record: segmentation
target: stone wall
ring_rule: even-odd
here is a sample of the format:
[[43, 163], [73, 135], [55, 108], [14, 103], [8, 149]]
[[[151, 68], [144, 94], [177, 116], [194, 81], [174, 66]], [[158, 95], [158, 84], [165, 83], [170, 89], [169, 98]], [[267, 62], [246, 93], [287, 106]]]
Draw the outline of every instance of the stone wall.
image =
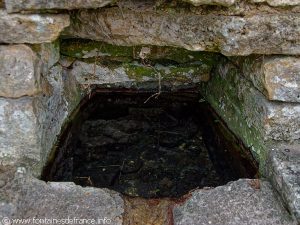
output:
[[[300, 138], [300, 0], [208, 0], [148, 1], [74, 0], [70, 1], [40, 0], [1, 0], [0, 5], [0, 158], [3, 165], [10, 164], [27, 167], [38, 177], [62, 129], [81, 100], [90, 94], [95, 87], [125, 87], [144, 88], [158, 91], [159, 84], [163, 90], [172, 90], [189, 87], [198, 88], [200, 92], [226, 122], [228, 126], [244, 143], [251, 151], [260, 164], [262, 174], [271, 178], [278, 191], [283, 190], [270, 169], [276, 161], [270, 155], [271, 150], [279, 146], [298, 143]], [[300, 204], [283, 195], [292, 212], [300, 219]], [[290, 194], [295, 186], [284, 185]], [[300, 148], [290, 148], [295, 152]]]

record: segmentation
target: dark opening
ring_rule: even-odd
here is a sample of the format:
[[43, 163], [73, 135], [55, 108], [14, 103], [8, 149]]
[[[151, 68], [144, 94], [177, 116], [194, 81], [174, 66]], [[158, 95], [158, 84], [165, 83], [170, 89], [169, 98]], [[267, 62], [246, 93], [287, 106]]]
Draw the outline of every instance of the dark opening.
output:
[[229, 131], [221, 120], [206, 102], [200, 101], [201, 97], [196, 93], [185, 91], [174, 93], [163, 93], [157, 98], [152, 98], [145, 103], [151, 93], [143, 93], [127, 91], [121, 92], [111, 92], [95, 94], [89, 101], [82, 105], [73, 121], [69, 125], [59, 140], [55, 154], [44, 170], [43, 179], [47, 181], [73, 181], [77, 184], [84, 186], [104, 187], [109, 188], [130, 196], [139, 196], [147, 198], [168, 197], [179, 197], [196, 188], [213, 187], [225, 184], [229, 181], [236, 180], [240, 178], [253, 178], [257, 171], [256, 164], [250, 153], [234, 135]]

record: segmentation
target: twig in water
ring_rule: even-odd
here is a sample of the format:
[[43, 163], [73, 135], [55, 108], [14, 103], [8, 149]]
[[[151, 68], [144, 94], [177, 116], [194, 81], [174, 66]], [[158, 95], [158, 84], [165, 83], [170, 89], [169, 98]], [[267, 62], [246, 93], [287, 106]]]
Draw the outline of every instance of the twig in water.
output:
[[161, 93], [161, 75], [158, 71], [158, 91], [159, 92], [155, 93], [148, 98], [146, 100], [144, 103], [144, 104], [148, 102], [150, 99], [155, 97], [155, 99], [157, 99]]

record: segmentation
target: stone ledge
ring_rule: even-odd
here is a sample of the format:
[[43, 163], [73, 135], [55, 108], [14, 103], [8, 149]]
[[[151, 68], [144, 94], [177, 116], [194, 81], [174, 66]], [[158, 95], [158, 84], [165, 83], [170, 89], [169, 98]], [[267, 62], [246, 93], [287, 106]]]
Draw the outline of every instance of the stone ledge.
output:
[[21, 0], [23, 1], [17, 0], [5, 0], [6, 8], [9, 13], [15, 12], [26, 11], [44, 10], [57, 9], [63, 9], [70, 10], [84, 8], [99, 8], [109, 4], [113, 2], [113, 0], [59, 0], [61, 1], [53, 0]]
[[148, 45], [171, 46], [181, 47], [189, 50], [198, 51], [219, 51], [225, 55], [273, 54], [300, 54], [300, 30], [296, 28], [300, 22], [300, 18], [299, 14], [284, 14], [254, 15], [245, 17], [233, 16], [223, 16], [215, 14], [199, 15], [190, 12], [182, 13], [158, 11], [150, 10], [142, 12], [134, 10], [122, 9], [122, 14], [117, 6], [108, 9], [92, 10], [83, 10], [73, 14], [71, 22], [71, 26], [66, 29], [64, 35], [68, 37], [81, 38], [103, 41], [118, 45]]
[[69, 25], [69, 16], [65, 14], [55, 15], [41, 15], [35, 14], [27, 15], [13, 14], [9, 14], [5, 11], [0, 9], [0, 43], [29, 43], [34, 44], [46, 42], [51, 42], [57, 39], [63, 29]]

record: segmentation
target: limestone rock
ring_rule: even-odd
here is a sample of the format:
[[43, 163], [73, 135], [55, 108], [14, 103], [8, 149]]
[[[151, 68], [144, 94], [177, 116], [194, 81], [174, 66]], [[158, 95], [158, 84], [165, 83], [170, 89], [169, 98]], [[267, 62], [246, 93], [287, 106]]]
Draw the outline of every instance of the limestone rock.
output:
[[33, 14], [29, 15], [11, 14], [7, 14], [4, 10], [0, 10], [0, 42], [5, 43], [36, 43], [51, 42], [56, 40], [62, 30], [69, 25], [69, 16], [64, 14], [56, 15], [41, 15]]
[[296, 143], [294, 144], [281, 143], [280, 145], [275, 147], [268, 152], [268, 157], [267, 159], [268, 167], [266, 167], [267, 173], [266, 171], [267, 176], [271, 179], [273, 185], [281, 195], [288, 207], [291, 212], [297, 219], [300, 224], [300, 182], [299, 178], [300, 172], [300, 145]]
[[[2, 204], [0, 204], [0, 212], [2, 212], [0, 218], [8, 216], [12, 219], [18, 218], [19, 219], [34, 218], [38, 220], [41, 219], [70, 219], [69, 224], [89, 224], [91, 220], [95, 220], [94, 224], [110, 224], [121, 225], [123, 220], [122, 215], [124, 208], [124, 203], [119, 193], [105, 189], [93, 188], [85, 188], [78, 186], [71, 182], [59, 183], [54, 182], [46, 183], [28, 175], [23, 168], [18, 168], [14, 179], [8, 183], [5, 187], [0, 190], [0, 200]], [[89, 220], [83, 223], [83, 219]], [[30, 222], [30, 224], [34, 224], [36, 222]], [[77, 222], [73, 221], [77, 218]]]
[[10, 45], [6, 46], [0, 46], [0, 96], [4, 97], [13, 98], [17, 98], [23, 96], [31, 96], [35, 95], [40, 92], [40, 78], [38, 58], [31, 48], [25, 45]]
[[166, 82], [171, 83], [175, 86], [185, 84], [193, 84], [209, 80], [209, 74], [211, 69], [211, 65], [201, 64], [199, 61], [197, 65], [187, 66], [165, 66], [158, 64], [150, 67], [144, 65], [137, 62], [127, 63], [120, 64], [118, 67], [112, 68], [106, 66], [91, 64], [80, 61], [76, 61], [73, 63], [73, 67], [70, 72], [70, 76], [76, 77], [76, 81], [84, 87], [89, 87], [92, 85], [113, 84], [115, 83], [119, 84], [129, 82], [131, 83], [136, 82], [153, 82], [158, 83], [159, 75], [160, 74], [162, 83]]
[[6, 2], [6, 7], [8, 12], [30, 11], [38, 10], [55, 9], [65, 9], [70, 10], [82, 8], [99, 8], [109, 4], [114, 1], [112, 0], [59, 0], [61, 1], [53, 0], [21, 0], [23, 1], [17, 0], [5, 0]]
[[228, 6], [232, 5], [237, 1], [235, 0], [182, 0], [188, 2], [196, 6], [203, 5], [217, 5]]
[[71, 71], [71, 76], [74, 76], [79, 84], [89, 86], [89, 85], [98, 84], [106, 84], [115, 83], [126, 82], [131, 81], [131, 80], [126, 73], [125, 69], [121, 67], [113, 69], [111, 69], [107, 67], [97, 66], [99, 65], [94, 66], [94, 64], [90, 64], [83, 62], [79, 61], [75, 61], [73, 64], [73, 68]]
[[263, 93], [270, 100], [280, 101], [287, 102], [300, 102], [300, 89], [299, 91], [300, 83], [299, 75], [300, 73], [300, 58], [296, 57], [286, 56], [260, 56], [256, 55], [254, 56], [237, 58], [236, 62], [242, 69], [243, 73], [246, 78], [251, 80], [255, 87]]
[[274, 6], [295, 6], [300, 5], [300, 0], [250, 0], [255, 3], [267, 2], [269, 5]]
[[40, 159], [40, 148], [41, 150], [40, 134], [41, 130], [39, 129], [39, 125], [37, 119], [35, 105], [35, 99], [31, 97], [24, 97], [19, 99], [8, 99], [0, 98], [0, 157], [3, 164], [11, 164], [20, 163], [18, 164], [26, 163], [30, 167], [35, 167], [38, 163]]
[[[269, 183], [261, 180], [256, 180], [242, 179], [237, 181], [229, 183], [227, 185], [214, 188], [210, 190], [197, 190], [193, 192], [191, 197], [185, 203], [176, 205], [173, 210], [174, 220], [174, 225], [205, 225], [209, 224], [218, 225], [248, 225], [252, 224], [267, 225], [296, 225], [297, 223], [293, 221], [289, 214], [279, 202]], [[256, 187], [257, 182], [260, 187]]]
[[277, 100], [289, 102], [300, 102], [300, 76], [299, 78], [300, 72], [300, 58], [292, 57], [286, 57], [282, 58], [273, 58], [264, 62], [263, 67], [264, 79], [265, 83], [265, 87], [268, 93], [268, 98], [271, 100]]
[[247, 55], [255, 53], [260, 54], [300, 54], [300, 27], [299, 29], [300, 18], [299, 14], [288, 14], [250, 15], [246, 17], [232, 16], [224, 16], [212, 13], [204, 15], [199, 15], [190, 12], [180, 13], [167, 13], [163, 11], [148, 10], [143, 12], [136, 10], [126, 9], [122, 9], [122, 14], [117, 6], [111, 8], [96, 10], [83, 10], [73, 14], [72, 19], [71, 26], [66, 29], [64, 35], [68, 37], [75, 37], [103, 41], [118, 45], [146, 45], [173, 46], [180, 47], [195, 51], [219, 51], [226, 55]]

